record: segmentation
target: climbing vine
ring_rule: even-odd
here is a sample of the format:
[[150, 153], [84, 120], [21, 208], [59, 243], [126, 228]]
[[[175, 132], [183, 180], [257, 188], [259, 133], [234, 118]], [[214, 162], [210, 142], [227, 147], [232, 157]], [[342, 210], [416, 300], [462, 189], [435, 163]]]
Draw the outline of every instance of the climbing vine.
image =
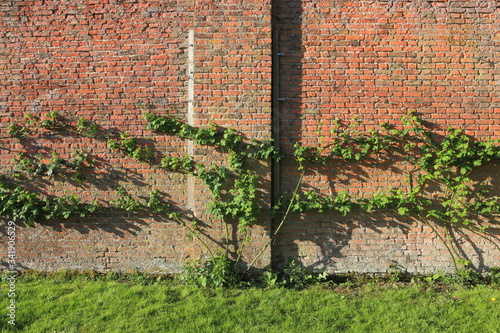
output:
[[[373, 129], [367, 132], [357, 130], [357, 124], [345, 127], [338, 124], [332, 131], [327, 144], [321, 144], [325, 138], [320, 136], [320, 146], [304, 146], [299, 143], [295, 145], [294, 156], [303, 175], [309, 171], [312, 165], [318, 164], [325, 165], [339, 160], [350, 161], [361, 161], [368, 158], [384, 159], [384, 157], [404, 160], [408, 167], [406, 182], [402, 187], [377, 192], [368, 198], [361, 196], [356, 197], [344, 191], [340, 191], [335, 195], [323, 195], [313, 190], [301, 191], [300, 186], [294, 191], [290, 203], [290, 210], [296, 212], [336, 210], [345, 215], [355, 209], [361, 209], [371, 213], [376, 210], [391, 210], [400, 215], [416, 216], [433, 230], [446, 247], [455, 263], [464, 263], [452, 239], [451, 232], [453, 228], [464, 228], [488, 240], [500, 251], [498, 244], [486, 234], [488, 226], [480, 223], [478, 216], [489, 217], [500, 213], [500, 198], [490, 193], [486, 182], [473, 181], [472, 174], [474, 170], [492, 161], [500, 159], [499, 140], [478, 141], [468, 137], [461, 129], [449, 128], [445, 136], [440, 138], [423, 126], [422, 121], [413, 111], [402, 119], [402, 125], [399, 129], [386, 123], [381, 125], [379, 130]], [[437, 230], [436, 224], [444, 227], [444, 235]]]
[[206, 206], [208, 212], [225, 222], [226, 237], [226, 257], [228, 253], [228, 244], [229, 238], [228, 223], [235, 220], [242, 240], [238, 250], [236, 263], [241, 257], [244, 246], [249, 242], [248, 233], [249, 228], [257, 222], [257, 216], [261, 210], [258, 200], [258, 188], [257, 183], [260, 176], [249, 167], [248, 163], [251, 159], [268, 161], [272, 158], [279, 159], [279, 153], [271, 142], [256, 142], [244, 143], [243, 138], [233, 129], [218, 129], [215, 125], [207, 128], [196, 128], [173, 117], [159, 116], [148, 112], [144, 117], [148, 122], [147, 128], [155, 132], [175, 135], [182, 139], [191, 140], [196, 144], [220, 147], [227, 155], [228, 164], [219, 166], [214, 165], [208, 166], [193, 161], [191, 157], [165, 156], [161, 162], [161, 167], [173, 171], [190, 174], [201, 180], [210, 191], [210, 200]]
[[[89, 138], [103, 142], [111, 150], [165, 171], [190, 174], [198, 178], [209, 190], [211, 199], [207, 206], [207, 211], [226, 223], [226, 257], [228, 253], [229, 238], [228, 223], [236, 221], [243, 243], [236, 252], [239, 259], [245, 245], [248, 241], [248, 230], [257, 220], [257, 215], [260, 211], [257, 182], [260, 176], [256, 172], [251, 170], [248, 164], [251, 159], [269, 160], [271, 158], [278, 158], [278, 154], [271, 142], [262, 142], [252, 141], [245, 144], [242, 136], [232, 129], [221, 129], [213, 125], [207, 128], [200, 128], [188, 125], [173, 117], [158, 116], [150, 113], [145, 114], [148, 129], [157, 133], [175, 135], [184, 140], [193, 140], [196, 144], [215, 146], [227, 154], [227, 165], [206, 165], [196, 162], [189, 156], [164, 156], [156, 163], [155, 154], [152, 149], [141, 145], [138, 139], [125, 132], [108, 131], [87, 120], [81, 118], [72, 123], [63, 118], [56, 112], [51, 112], [40, 117], [28, 115], [24, 124], [13, 124], [8, 129], [8, 139], [27, 140], [43, 132], [67, 133]], [[63, 159], [55, 151], [50, 157], [40, 154], [33, 156], [20, 151], [13, 160], [16, 170], [8, 176], [9, 180], [4, 187], [15, 189], [3, 191], [10, 196], [5, 200], [15, 199], [16, 206], [10, 210], [5, 206], [2, 215], [15, 219], [24, 219], [31, 225], [36, 221], [58, 218], [83, 217], [103, 208], [96, 202], [85, 204], [74, 195], [51, 198], [11, 185], [21, 175], [28, 175], [51, 178], [65, 175], [71, 170], [73, 180], [80, 182], [86, 181], [85, 173], [94, 167], [94, 161], [88, 152], [74, 151], [75, 158], [71, 160]], [[161, 194], [154, 188], [150, 193], [149, 202], [143, 203], [121, 186], [116, 189], [116, 197], [109, 202], [109, 207], [129, 211], [149, 211], [162, 214], [177, 221], [188, 230], [190, 235], [200, 240], [214, 257], [213, 252], [201, 238], [196, 221], [186, 222], [164, 202]]]
[[[254, 264], [286, 222], [290, 213], [337, 211], [344, 215], [361, 209], [371, 214], [378, 210], [390, 211], [403, 216], [413, 216], [429, 226], [444, 243], [455, 263], [463, 263], [451, 235], [453, 228], [463, 228], [481, 236], [500, 248], [488, 234], [487, 226], [480, 223], [478, 216], [490, 217], [500, 213], [500, 197], [491, 194], [486, 182], [475, 181], [473, 177], [474, 170], [500, 158], [499, 140], [478, 141], [467, 136], [462, 130], [451, 128], [441, 138], [424, 126], [422, 120], [413, 112], [409, 112], [397, 127], [384, 122], [377, 130], [361, 131], [359, 121], [346, 127], [337, 121], [328, 136], [321, 135], [322, 131], [318, 129], [318, 145], [295, 144], [293, 154], [300, 176], [293, 192], [281, 200], [273, 209], [281, 212], [281, 220], [270, 241], [249, 266]], [[164, 171], [188, 174], [198, 178], [208, 189], [211, 195], [206, 210], [226, 224], [225, 255], [229, 256], [228, 247], [229, 239], [228, 224], [236, 222], [241, 237], [236, 262], [240, 259], [244, 245], [249, 242], [248, 231], [257, 221], [261, 210], [259, 182], [262, 176], [253, 169], [257, 160], [269, 162], [280, 158], [280, 154], [272, 142], [245, 141], [234, 129], [224, 129], [213, 125], [203, 128], [192, 126], [174, 117], [157, 115], [149, 112], [144, 115], [149, 131], [177, 137], [183, 140], [190, 140], [199, 145], [214, 147], [226, 156], [226, 163], [205, 165], [194, 160], [191, 156], [169, 155], [159, 158], [153, 147], [146, 146], [138, 139], [125, 132], [112, 132], [82, 118], [72, 121], [63, 118], [55, 111], [42, 116], [28, 115], [24, 124], [10, 124], [6, 136], [0, 139], [27, 140], [43, 131], [64, 133], [85, 137], [103, 142], [111, 150]], [[33, 192], [16, 184], [16, 179], [29, 175], [49, 178], [69, 176], [75, 182], [85, 182], [96, 162], [89, 151], [75, 150], [71, 159], [62, 158], [58, 153], [30, 155], [25, 151], [17, 152], [13, 161], [16, 168], [0, 181], [0, 215], [15, 219], [23, 219], [30, 225], [42, 220], [89, 216], [104, 208], [96, 202], [85, 203], [75, 195], [49, 196]], [[341, 162], [361, 163], [369, 160], [404, 161], [407, 175], [403, 185], [374, 193], [371, 197], [349, 193], [345, 189], [329, 196], [314, 190], [303, 190], [304, 177], [315, 168]], [[184, 226], [192, 237], [197, 238], [214, 258], [214, 253], [200, 235], [197, 221], [187, 222], [166, 203], [162, 193], [153, 188], [149, 193], [149, 199], [143, 202], [127, 192], [125, 188], [119, 187], [113, 200], [108, 203], [111, 208], [129, 211], [147, 210], [157, 214], [162, 214]], [[443, 227], [444, 232], [439, 231], [438, 225]]]

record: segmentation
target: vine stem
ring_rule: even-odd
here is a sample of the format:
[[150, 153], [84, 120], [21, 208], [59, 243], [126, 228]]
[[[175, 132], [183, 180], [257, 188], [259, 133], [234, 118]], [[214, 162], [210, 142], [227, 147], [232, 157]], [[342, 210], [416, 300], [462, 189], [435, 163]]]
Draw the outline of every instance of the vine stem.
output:
[[222, 223], [225, 225], [226, 242], [225, 240], [225, 254], [227, 258], [229, 255], [229, 227], [228, 223], [225, 223], [222, 219], [221, 222]]
[[476, 235], [492, 243], [493, 247], [494, 245], [500, 252], [500, 245], [492, 239], [484, 234], [483, 235], [480, 231], [479, 231], [471, 228], [467, 229]]
[[213, 261], [214, 259], [215, 261], [215, 256], [213, 252], [208, 246], [204, 240], [198, 235], [198, 233], [191, 228], [184, 222], [179, 219], [176, 219], [180, 225], [181, 225], [189, 231], [193, 236], [197, 238], [200, 242], [208, 251]]
[[245, 230], [242, 234], [243, 239], [239, 249], [238, 249], [237, 253], [237, 257], [234, 264], [236, 266], [239, 262], [241, 259], [243, 252], [244, 248], [248, 242], [249, 240], [248, 234], [248, 230]]
[[449, 253], [452, 259], [454, 267], [457, 272], [459, 271], [458, 268], [454, 254], [454, 253], [448, 244], [446, 240], [429, 221], [425, 220], [425, 218], [422, 218], [422, 222], [430, 227], [432, 230], [441, 241], [444, 245]]
[[460, 254], [458, 252], [454, 241], [453, 240], [451, 232], [451, 226], [449, 225], [444, 225], [445, 230], [445, 234], [449, 242], [450, 245], [451, 243], [451, 248], [456, 256], [457, 258], [461, 258]]
[[247, 272], [252, 268], [255, 263], [262, 255], [267, 249], [274, 241], [278, 233], [284, 224], [291, 210], [291, 208], [296, 198], [296, 195], [299, 189], [303, 179], [307, 170], [308, 169], [304, 167], [304, 168], [300, 176], [296, 186], [292, 194], [292, 197], [285, 213], [280, 223], [274, 232], [270, 239], [257, 255], [247, 268], [246, 270]]

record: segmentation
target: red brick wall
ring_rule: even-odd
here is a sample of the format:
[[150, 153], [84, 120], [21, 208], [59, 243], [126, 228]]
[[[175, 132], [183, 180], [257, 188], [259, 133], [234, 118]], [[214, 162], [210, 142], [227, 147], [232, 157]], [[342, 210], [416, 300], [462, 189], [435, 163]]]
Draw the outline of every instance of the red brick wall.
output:
[[[29, 113], [39, 115], [55, 110], [70, 122], [82, 117], [99, 124], [103, 129], [116, 132], [125, 131], [142, 139], [140, 143], [154, 146], [159, 157], [172, 153], [182, 156], [191, 153], [196, 161], [210, 163], [206, 156], [214, 152], [197, 146], [190, 150], [187, 142], [165, 135], [154, 135], [146, 130], [142, 115], [153, 108], [154, 113], [175, 115], [188, 122], [188, 76], [194, 74], [193, 126], [205, 126], [210, 122], [225, 127], [232, 127], [248, 138], [270, 138], [270, 5], [263, 1], [218, 1], [100, 0], [50, 1], [1, 1], [0, 8], [0, 107], [3, 135], [11, 122], [24, 123], [23, 117]], [[52, 270], [58, 269], [149, 270], [178, 271], [184, 261], [206, 255], [197, 242], [189, 240], [184, 229], [174, 222], [164, 218], [117, 212], [110, 212], [82, 220], [49, 224], [25, 229], [19, 221], [17, 252], [19, 267]], [[201, 215], [208, 198], [205, 187], [197, 182], [190, 189], [188, 176], [159, 170], [109, 150], [104, 143], [95, 140], [64, 135], [45, 135], [28, 146], [33, 153], [49, 153], [53, 149], [66, 158], [73, 149], [90, 150], [99, 161], [87, 184], [81, 185], [57, 181], [55, 189], [36, 183], [34, 187], [58, 192], [75, 193], [88, 200], [100, 198], [104, 205], [115, 197], [118, 186], [124, 186], [130, 194], [145, 198], [151, 188], [168, 194], [168, 201], [185, 216], [201, 218], [207, 226], [205, 241], [214, 249], [221, 240], [220, 221]], [[1, 164], [8, 170], [16, 150], [28, 148], [15, 144], [2, 150]], [[188, 37], [194, 31], [194, 57], [195, 73], [189, 73], [189, 52]], [[257, 244], [263, 244], [269, 219], [265, 218], [263, 227], [254, 229]], [[270, 260], [268, 254], [261, 257], [264, 264]], [[266, 178], [267, 167], [262, 167], [261, 173]]]
[[[398, 124], [400, 118], [410, 110], [416, 110], [426, 122], [439, 131], [451, 126], [465, 129], [466, 133], [481, 139], [500, 137], [499, 63], [499, 1], [293, 1], [279, 0], [274, 2], [275, 27], [279, 33], [278, 46], [280, 55], [280, 138], [284, 152], [290, 154], [296, 141], [314, 145], [318, 143], [317, 126], [322, 123], [323, 134], [328, 133], [335, 118], [350, 124], [355, 116], [365, 125], [361, 130], [387, 122]], [[397, 216], [368, 216], [356, 211], [346, 217], [335, 214], [314, 214], [290, 217], [273, 250], [275, 263], [283, 263], [289, 258], [298, 259], [307, 266], [332, 271], [354, 271], [385, 272], [392, 261], [411, 272], [426, 272], [452, 269], [452, 264], [448, 255], [430, 230], [416, 221], [401, 224]], [[325, 194], [331, 194], [343, 189], [360, 196], [404, 183], [405, 166], [398, 161], [396, 173], [383, 162], [369, 164], [329, 165], [306, 174], [303, 189], [316, 189]], [[478, 242], [477, 249], [463, 244], [464, 253], [479, 267], [498, 265], [500, 258], [492, 245], [466, 234], [461, 240], [471, 237]], [[291, 160], [285, 160], [281, 167], [283, 193], [292, 191], [299, 176]], [[498, 185], [499, 178], [494, 175], [493, 184]]]
[[[499, 137], [499, 1], [322, 1], [276, 0], [175, 1], [146, 0], [8, 1], [0, 2], [0, 109], [2, 134], [11, 122], [22, 122], [26, 113], [41, 114], [55, 110], [72, 122], [81, 116], [113, 131], [125, 131], [156, 147], [158, 154], [191, 154], [197, 162], [221, 164], [226, 160], [223, 152], [146, 131], [141, 115], [154, 107], [155, 113], [175, 115], [197, 126], [216, 125], [233, 128], [247, 138], [265, 140], [271, 138], [271, 80], [280, 85], [275, 101], [274, 115], [280, 122], [279, 142], [285, 158], [281, 163], [280, 193], [291, 192], [299, 176], [289, 155], [296, 140], [314, 145], [318, 140], [316, 132], [320, 121], [326, 133], [336, 118], [348, 122], [355, 116], [370, 128], [384, 121], [396, 122], [412, 108], [439, 130], [453, 125], [478, 138]], [[20, 267], [46, 270], [71, 269], [178, 271], [185, 260], [207, 255], [197, 243], [187, 239], [184, 229], [172, 221], [155, 216], [110, 211], [96, 217], [29, 228], [19, 225], [17, 252]], [[377, 272], [386, 271], [392, 262], [412, 272], [450, 270], [453, 264], [432, 232], [417, 221], [403, 221], [389, 214], [369, 215], [355, 212], [346, 217], [333, 213], [290, 216], [272, 249], [273, 264], [278, 267], [291, 257], [310, 267], [335, 272], [356, 271]], [[185, 175], [164, 172], [110, 151], [104, 143], [86, 138], [58, 135], [39, 138], [28, 147], [33, 151], [49, 153], [53, 149], [68, 157], [73, 149], [89, 149], [99, 160], [88, 185], [58, 182], [55, 191], [81, 194], [85, 199], [102, 198], [104, 203], [114, 197], [117, 186], [123, 186], [132, 194], [145, 197], [151, 187], [169, 194], [169, 201], [187, 216], [196, 217], [206, 224], [204, 239], [215, 248], [223, 233], [220, 222], [203, 213], [209, 192], [200, 182]], [[402, 175], [381, 169], [380, 165], [349, 165], [342, 168], [315, 170], [305, 178], [304, 188], [312, 187], [329, 194], [344, 188], [360, 196], [402, 182]], [[245, 251], [246, 260], [251, 260], [269, 238], [270, 220], [267, 211], [271, 202], [270, 166], [262, 164], [255, 166], [263, 177], [261, 198], [264, 212], [253, 234], [252, 246]], [[492, 245], [470, 235], [458, 235], [462, 250], [479, 267], [498, 265], [500, 260]], [[1, 168], [9, 170], [14, 152], [24, 146], [2, 143]], [[279, 76], [272, 77], [272, 29], [278, 32]], [[193, 73], [189, 73], [189, 31], [194, 35]], [[271, 262], [271, 251], [267, 251], [258, 265], [262, 267]], [[190, 74], [194, 80], [193, 100], [188, 103]], [[492, 185], [499, 183], [490, 168], [482, 173], [493, 174]], [[40, 189], [55, 190], [43, 184], [31, 184]], [[466, 241], [469, 237], [477, 242], [475, 248]]]
[[[196, 1], [196, 9], [195, 38], [196, 42], [195, 59], [195, 106], [194, 123], [201, 126], [211, 123], [227, 128], [233, 128], [247, 140], [251, 139], [266, 140], [271, 138], [271, 8], [269, 1], [257, 0], [232, 0], [230, 1]], [[264, 209], [264, 214], [258, 224], [253, 228], [251, 246], [246, 247], [247, 260], [251, 261], [268, 240], [270, 218], [269, 213], [270, 172], [269, 165], [256, 164], [251, 166], [263, 177], [261, 185], [261, 203]], [[208, 164], [215, 163], [224, 163], [227, 159], [223, 152], [216, 151], [211, 147], [194, 146], [195, 158]], [[208, 193], [197, 179], [194, 184], [199, 192], [194, 204], [194, 211], [197, 216], [204, 216], [205, 205], [209, 200]], [[270, 250], [258, 261], [258, 266], [265, 267], [270, 261]], [[231, 239], [237, 240], [236, 229], [233, 224]], [[214, 232], [220, 237], [225, 231]], [[214, 220], [213, 228], [221, 224]]]

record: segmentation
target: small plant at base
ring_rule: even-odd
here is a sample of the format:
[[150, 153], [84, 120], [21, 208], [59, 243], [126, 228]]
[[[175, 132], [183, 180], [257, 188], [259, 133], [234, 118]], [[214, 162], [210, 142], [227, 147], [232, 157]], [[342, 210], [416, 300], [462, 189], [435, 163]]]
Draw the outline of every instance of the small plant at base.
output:
[[392, 283], [401, 281], [404, 274], [403, 270], [398, 266], [396, 262], [392, 261], [389, 266], [389, 268], [387, 274], [387, 280]]
[[441, 273], [435, 273], [435, 274], [428, 276], [424, 277], [423, 280], [431, 284], [433, 284], [437, 282], [442, 281], [446, 276], [445, 274]]
[[489, 282], [494, 285], [500, 285], [500, 267], [498, 267], [494, 266], [496, 267], [491, 267], [490, 270], [488, 277]]
[[457, 264], [461, 266], [460, 267], [457, 272], [457, 279], [459, 283], [466, 285], [475, 285], [480, 282], [481, 278], [481, 275], [476, 272], [471, 265], [471, 262], [467, 260], [463, 259], [457, 259]]
[[180, 277], [180, 280], [188, 284], [193, 284], [205, 288], [231, 288], [240, 286], [242, 281], [235, 268], [235, 262], [230, 260], [225, 256], [220, 255], [212, 258], [204, 262], [196, 261], [189, 263], [185, 266], [184, 270]]
[[271, 271], [266, 271], [261, 275], [261, 280], [265, 288], [272, 289], [276, 289], [284, 287], [283, 282], [280, 278], [278, 273]]
[[295, 289], [302, 289], [308, 286], [322, 282], [327, 282], [327, 273], [322, 273], [320, 274], [313, 272], [306, 268], [299, 265], [292, 259], [290, 259], [287, 266], [282, 273], [283, 285], [288, 288]]

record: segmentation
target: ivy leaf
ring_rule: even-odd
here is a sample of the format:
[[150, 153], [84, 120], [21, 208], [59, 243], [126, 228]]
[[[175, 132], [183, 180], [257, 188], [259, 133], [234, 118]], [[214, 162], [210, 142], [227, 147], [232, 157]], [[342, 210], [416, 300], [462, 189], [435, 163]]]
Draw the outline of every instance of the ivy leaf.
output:
[[400, 207], [398, 208], [398, 212], [400, 215], [404, 215], [408, 213], [407, 212], [410, 210], [408, 208], [404, 207]]

